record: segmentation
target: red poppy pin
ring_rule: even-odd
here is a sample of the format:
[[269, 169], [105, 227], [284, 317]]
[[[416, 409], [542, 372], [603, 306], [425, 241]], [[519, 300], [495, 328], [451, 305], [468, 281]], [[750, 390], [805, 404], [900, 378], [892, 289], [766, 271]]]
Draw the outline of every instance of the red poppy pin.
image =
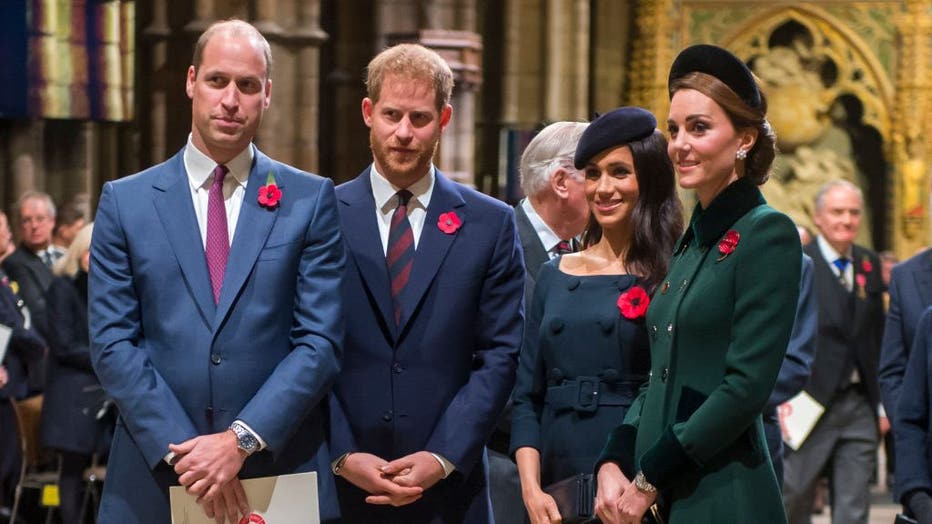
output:
[[451, 211], [446, 213], [441, 214], [438, 219], [437, 225], [440, 230], [446, 234], [453, 234], [460, 228], [462, 224], [461, 220], [455, 212]]
[[720, 262], [734, 252], [739, 242], [740, 234], [734, 230], [728, 230], [717, 246], [721, 256], [716, 260]]
[[868, 258], [865, 256], [862, 260], [862, 264], [861, 265], [862, 269], [865, 273], [869, 273], [872, 272], [873, 268], [872, 264]]
[[268, 209], [273, 209], [278, 206], [279, 203], [282, 196], [282, 191], [277, 185], [273, 174], [270, 172], [267, 177], [266, 183], [267, 184], [259, 188], [258, 197], [258, 203], [262, 206]]
[[650, 302], [650, 298], [646, 291], [640, 286], [634, 286], [620, 295], [617, 301], [617, 305], [620, 311], [622, 316], [630, 320], [634, 320], [644, 318]]
[[239, 524], [266, 524], [265, 519], [260, 515], [253, 512], [244, 516], [240, 519]]

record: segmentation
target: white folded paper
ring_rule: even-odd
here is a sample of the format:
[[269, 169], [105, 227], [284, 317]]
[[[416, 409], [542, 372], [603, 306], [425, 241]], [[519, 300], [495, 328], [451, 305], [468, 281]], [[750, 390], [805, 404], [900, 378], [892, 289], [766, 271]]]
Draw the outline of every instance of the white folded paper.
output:
[[5, 358], [11, 338], [13, 330], [9, 327], [0, 323], [0, 366]]
[[821, 416], [825, 408], [804, 390], [794, 397], [778, 407], [778, 415], [784, 442], [793, 450], [797, 450], [804, 442]]
[[[252, 513], [241, 519], [240, 524], [320, 524], [317, 484], [317, 474], [313, 472], [305, 473], [241, 480]], [[195, 497], [187, 493], [183, 486], [172, 486], [170, 490], [170, 497], [172, 524], [214, 524], [214, 519], [208, 519], [202, 507], [197, 502]]]

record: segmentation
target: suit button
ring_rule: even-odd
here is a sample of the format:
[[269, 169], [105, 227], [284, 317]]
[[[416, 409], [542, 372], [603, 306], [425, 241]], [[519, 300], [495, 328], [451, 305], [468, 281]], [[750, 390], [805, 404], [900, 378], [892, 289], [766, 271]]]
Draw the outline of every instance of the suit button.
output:
[[396, 374], [400, 374], [404, 370], [403, 366], [399, 363], [395, 362], [392, 367], [392, 371]]
[[385, 422], [389, 422], [392, 421], [393, 417], [393, 412], [394, 411], [390, 410], [384, 413], [382, 418]]
[[210, 357], [212, 363], [216, 365], [220, 364], [222, 359], [220, 354], [214, 353], [212, 353]]
[[669, 323], [666, 328], [669, 335], [672, 335], [673, 331], [673, 324], [671, 323]]
[[664, 384], [665, 383], [669, 375], [669, 368], [663, 368], [661, 376], [661, 380]]

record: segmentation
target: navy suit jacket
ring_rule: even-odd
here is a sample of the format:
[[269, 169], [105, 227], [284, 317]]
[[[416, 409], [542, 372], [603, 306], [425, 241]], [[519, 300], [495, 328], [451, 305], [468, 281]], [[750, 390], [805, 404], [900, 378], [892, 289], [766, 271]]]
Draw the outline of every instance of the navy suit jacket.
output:
[[932, 307], [925, 310], [915, 330], [916, 339], [909, 356], [902, 384], [903, 390], [911, 393], [899, 396], [895, 411], [893, 428], [895, 439], [896, 467], [896, 495], [902, 503], [913, 490], [924, 490], [932, 493], [932, 446], [929, 445], [932, 434], [932, 403], [929, 398], [932, 393]]
[[[364, 500], [365, 493], [340, 478], [338, 487], [344, 522], [414, 523], [419, 522], [490, 522], [484, 446], [511, 391], [515, 376], [517, 355], [523, 333], [524, 264], [511, 207], [448, 179], [438, 171], [417, 247], [409, 282], [400, 296], [404, 312], [397, 327], [394, 320], [387, 267], [379, 232], [368, 168], [361, 175], [337, 188], [342, 229], [349, 255], [343, 297], [348, 316], [343, 367], [332, 396], [332, 450], [334, 458], [350, 451], [365, 451], [390, 461], [424, 449], [442, 456], [453, 463], [457, 471], [427, 491], [420, 501], [398, 508], [367, 505]], [[463, 224], [449, 235], [438, 228], [438, 217], [454, 211]]]
[[[89, 320], [92, 362], [103, 387], [115, 400], [121, 414], [112, 444], [99, 522], [169, 522], [167, 489], [178, 477], [163, 461], [170, 443], [179, 443], [196, 436], [224, 431], [235, 418], [245, 421], [269, 446], [246, 459], [240, 478], [327, 469], [325, 405], [321, 403], [337, 373], [343, 330], [340, 290], [345, 261], [332, 182], [272, 160], [256, 150], [227, 264], [218, 305], [214, 303], [204, 251], [181, 152], [164, 163], [127, 178], [105, 184], [100, 199], [93, 235], [89, 281]], [[271, 210], [258, 205], [257, 194], [271, 172], [283, 193], [279, 205]], [[331, 475], [320, 475], [321, 518], [336, 515]]]
[[531, 304], [538, 274], [543, 264], [551, 259], [538, 234], [520, 202], [515, 208], [516, 222], [524, 254], [526, 271], [525, 304]]
[[920, 316], [932, 302], [932, 248], [914, 256], [893, 268], [889, 285], [889, 308], [887, 313], [882, 345], [879, 370], [879, 378], [884, 407], [891, 420], [895, 420], [895, 411], [910, 351]]

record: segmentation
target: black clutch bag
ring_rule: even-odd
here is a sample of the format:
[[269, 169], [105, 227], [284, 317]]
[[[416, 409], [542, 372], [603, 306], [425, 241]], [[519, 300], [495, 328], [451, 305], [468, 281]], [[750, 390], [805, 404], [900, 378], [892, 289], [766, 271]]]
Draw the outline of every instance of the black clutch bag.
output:
[[556, 503], [564, 524], [585, 524], [598, 523], [599, 521], [594, 515], [594, 498], [596, 494], [596, 484], [593, 474], [578, 474], [551, 484], [543, 490], [552, 497]]
[[[552, 497], [556, 503], [564, 524], [598, 524], [602, 522], [594, 515], [594, 499], [597, 491], [596, 480], [593, 474], [578, 474], [551, 484], [544, 488], [544, 491]], [[658, 504], [654, 504], [648, 510], [642, 519], [643, 524], [666, 524]]]

